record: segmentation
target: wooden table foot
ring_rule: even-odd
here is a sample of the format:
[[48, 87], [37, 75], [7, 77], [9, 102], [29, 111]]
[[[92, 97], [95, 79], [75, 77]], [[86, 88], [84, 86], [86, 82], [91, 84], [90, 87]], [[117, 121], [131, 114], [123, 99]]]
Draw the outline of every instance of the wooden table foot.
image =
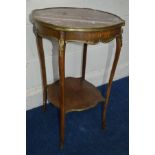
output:
[[42, 110], [44, 113], [46, 110], [46, 103], [43, 103]]
[[103, 122], [102, 124], [102, 128], [105, 129], [106, 127], [106, 122]]
[[63, 149], [64, 147], [64, 143], [62, 141], [60, 144], [60, 149]]

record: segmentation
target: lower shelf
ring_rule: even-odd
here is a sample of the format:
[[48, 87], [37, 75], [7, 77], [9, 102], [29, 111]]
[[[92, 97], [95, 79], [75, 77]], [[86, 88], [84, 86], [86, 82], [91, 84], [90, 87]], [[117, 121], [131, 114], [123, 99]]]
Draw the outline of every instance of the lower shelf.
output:
[[[66, 78], [65, 79], [65, 112], [75, 111], [79, 111], [87, 109], [93, 107], [99, 102], [104, 101], [104, 99], [100, 92], [99, 92], [97, 88], [87, 81], [81, 78], [77, 78], [70, 77]], [[56, 81], [56, 82], [50, 85], [48, 85], [47, 92], [47, 97], [50, 102], [54, 105], [59, 108], [60, 106], [60, 92], [59, 81]]]

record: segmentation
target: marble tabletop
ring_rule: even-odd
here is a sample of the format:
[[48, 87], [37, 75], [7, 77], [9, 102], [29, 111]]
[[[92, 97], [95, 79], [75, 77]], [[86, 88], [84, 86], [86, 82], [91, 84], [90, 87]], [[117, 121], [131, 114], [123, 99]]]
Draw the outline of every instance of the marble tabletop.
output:
[[50, 8], [33, 10], [32, 15], [32, 19], [33, 21], [37, 21], [50, 25], [57, 27], [64, 28], [73, 29], [73, 28], [78, 30], [79, 29], [89, 29], [108, 28], [108, 27], [120, 25], [120, 26], [124, 25], [124, 20], [123, 20], [119, 17], [113, 14], [107, 12], [96, 10], [91, 9], [87, 8], [79, 8], [59, 7], [57, 8]]

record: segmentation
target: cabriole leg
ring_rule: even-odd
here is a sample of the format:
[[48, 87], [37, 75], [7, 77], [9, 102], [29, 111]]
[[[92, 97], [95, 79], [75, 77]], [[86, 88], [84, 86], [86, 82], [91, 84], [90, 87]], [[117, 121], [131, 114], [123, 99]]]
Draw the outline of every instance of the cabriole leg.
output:
[[103, 108], [103, 118], [102, 127], [105, 128], [106, 126], [106, 115], [108, 103], [111, 89], [112, 83], [114, 76], [116, 68], [120, 54], [121, 49], [122, 45], [122, 37], [121, 35], [117, 37], [116, 38], [116, 51], [114, 60], [111, 71], [109, 80], [106, 93], [105, 102]]
[[61, 34], [59, 42], [59, 69], [60, 85], [60, 147], [63, 148], [64, 144], [64, 137], [65, 121], [65, 116], [64, 101], [64, 88], [65, 72], [65, 36], [64, 32], [61, 32]]
[[41, 73], [42, 77], [42, 81], [43, 95], [43, 110], [44, 112], [46, 108], [47, 96], [47, 84], [46, 75], [45, 60], [43, 47], [42, 38], [43, 37], [39, 36], [36, 32], [36, 40], [38, 51], [38, 53], [40, 61]]

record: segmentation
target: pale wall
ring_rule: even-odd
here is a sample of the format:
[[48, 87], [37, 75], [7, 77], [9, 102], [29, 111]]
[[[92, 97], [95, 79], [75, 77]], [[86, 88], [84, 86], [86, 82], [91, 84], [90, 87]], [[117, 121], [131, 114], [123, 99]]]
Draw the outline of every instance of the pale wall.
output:
[[[72, 7], [81, 7], [90, 8], [107, 11], [116, 14], [125, 20], [126, 24], [124, 28], [123, 37], [123, 45], [122, 50], [117, 68], [114, 79], [115, 80], [129, 75], [129, 61], [128, 63], [129, 57], [129, 42], [128, 38], [129, 38], [128, 26], [129, 22], [128, 17], [128, 0], [85, 0], [60, 0], [62, 1], [54, 0], [27, 0], [27, 21], [26, 25], [27, 33], [27, 43], [26, 41], [27, 49], [27, 69], [26, 67], [27, 75], [27, 88], [26, 86], [27, 96], [26, 100], [27, 105], [26, 106], [27, 110], [38, 106], [42, 104], [42, 97], [41, 78], [39, 62], [37, 50], [36, 46], [35, 37], [32, 31], [32, 25], [29, 20], [29, 16], [32, 10], [35, 9], [50, 7], [66, 6], [67, 7], [71, 6]], [[88, 46], [87, 64], [86, 71], [86, 79], [92, 83], [97, 86], [107, 83], [109, 75], [109, 70], [111, 66], [111, 62], [112, 62], [115, 50], [115, 40], [107, 44], [98, 44], [94, 46]], [[66, 76], [71, 76], [80, 77], [81, 73], [82, 44], [78, 43], [71, 43], [67, 45], [66, 58]], [[58, 78], [57, 66], [57, 42], [54, 42], [53, 47], [50, 41], [44, 39], [44, 43], [45, 55], [47, 71], [47, 80], [49, 84]]]

